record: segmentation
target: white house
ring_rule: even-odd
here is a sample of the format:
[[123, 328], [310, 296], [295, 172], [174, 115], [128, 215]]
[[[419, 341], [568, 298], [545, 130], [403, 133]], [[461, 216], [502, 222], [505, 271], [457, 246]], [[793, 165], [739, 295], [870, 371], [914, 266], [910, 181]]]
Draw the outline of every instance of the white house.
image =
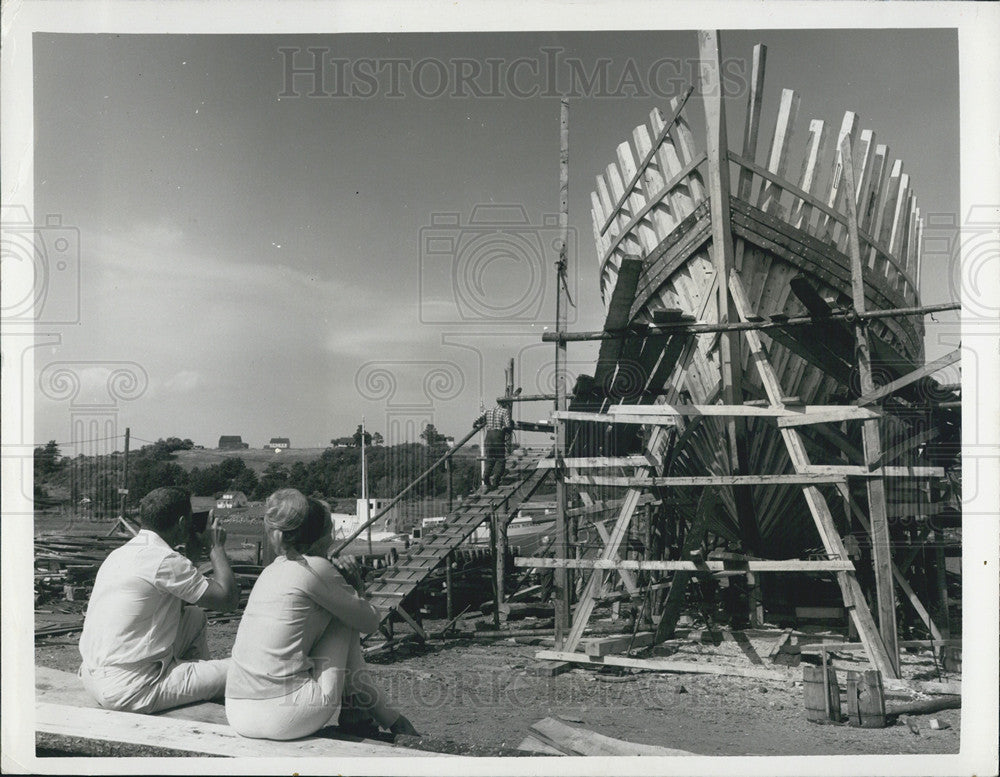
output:
[[216, 502], [216, 509], [231, 509], [244, 507], [248, 507], [248, 499], [242, 491], [224, 492]]

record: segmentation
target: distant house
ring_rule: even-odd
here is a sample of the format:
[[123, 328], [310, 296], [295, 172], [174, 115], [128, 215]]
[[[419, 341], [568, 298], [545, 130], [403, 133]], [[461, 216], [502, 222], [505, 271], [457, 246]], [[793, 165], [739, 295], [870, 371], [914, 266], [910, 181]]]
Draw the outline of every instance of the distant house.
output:
[[341, 437], [330, 440], [331, 447], [339, 448], [350, 447], [354, 447], [354, 441], [353, 437]]
[[277, 451], [280, 450], [286, 450], [290, 448], [290, 438], [277, 437], [271, 438], [270, 442], [264, 445], [264, 449], [269, 449]]
[[232, 509], [246, 507], [248, 506], [248, 500], [245, 494], [241, 491], [223, 492], [216, 502], [216, 509]]
[[248, 449], [250, 444], [243, 442], [240, 435], [223, 435], [219, 437], [218, 449], [223, 450], [233, 450]]

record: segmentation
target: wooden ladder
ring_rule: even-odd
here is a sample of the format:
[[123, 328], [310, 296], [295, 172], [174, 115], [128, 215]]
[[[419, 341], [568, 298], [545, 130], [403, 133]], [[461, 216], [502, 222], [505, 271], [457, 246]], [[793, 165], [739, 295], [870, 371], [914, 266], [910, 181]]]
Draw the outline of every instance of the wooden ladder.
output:
[[445, 522], [430, 530], [367, 588], [371, 602], [383, 612], [382, 626], [395, 613], [413, 626], [412, 617], [402, 609], [403, 602], [438, 565], [496, 511], [505, 519], [509, 518], [518, 507], [533, 494], [552, 470], [538, 468], [539, 460], [551, 456], [551, 452], [527, 451], [520, 449], [508, 458], [505, 476], [498, 487], [484, 493], [474, 494], [448, 516]]

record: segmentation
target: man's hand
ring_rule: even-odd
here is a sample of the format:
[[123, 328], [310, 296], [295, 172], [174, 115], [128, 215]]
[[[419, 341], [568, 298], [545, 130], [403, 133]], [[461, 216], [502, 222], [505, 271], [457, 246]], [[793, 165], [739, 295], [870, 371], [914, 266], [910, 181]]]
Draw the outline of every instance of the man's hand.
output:
[[217, 549], [224, 550], [226, 539], [226, 532], [221, 523], [220, 519], [216, 517], [214, 509], [209, 511], [209, 517], [206, 529], [199, 537], [200, 543], [211, 551]]
[[362, 571], [355, 557], [348, 554], [347, 556], [331, 557], [329, 559], [331, 563], [341, 574], [347, 583], [353, 587], [362, 597], [364, 594], [364, 587]]

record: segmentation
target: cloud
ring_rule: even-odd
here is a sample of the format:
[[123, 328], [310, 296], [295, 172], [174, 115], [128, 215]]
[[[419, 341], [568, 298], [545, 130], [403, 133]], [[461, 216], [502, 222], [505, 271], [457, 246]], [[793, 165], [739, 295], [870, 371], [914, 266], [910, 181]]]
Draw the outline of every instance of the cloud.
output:
[[163, 388], [168, 391], [174, 393], [188, 393], [199, 387], [204, 382], [201, 374], [195, 371], [187, 370], [182, 370], [168, 377], [163, 383]]

